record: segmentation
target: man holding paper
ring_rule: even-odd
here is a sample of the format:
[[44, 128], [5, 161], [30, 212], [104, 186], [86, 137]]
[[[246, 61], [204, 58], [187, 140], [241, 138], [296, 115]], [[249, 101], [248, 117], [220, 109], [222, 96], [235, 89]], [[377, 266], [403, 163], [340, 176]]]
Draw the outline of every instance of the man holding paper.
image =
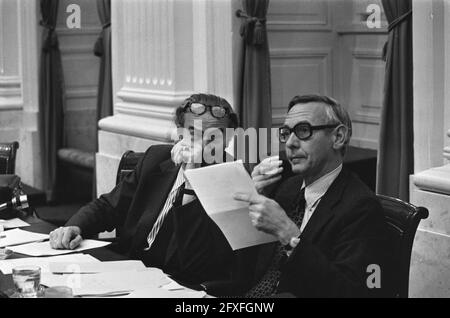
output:
[[[270, 247], [272, 257], [267, 257], [268, 248], [262, 249], [268, 260], [265, 272], [261, 273], [259, 282], [247, 293], [248, 297], [265, 297], [280, 293], [288, 293], [298, 297], [363, 297], [383, 295], [378, 287], [371, 288], [367, 282], [370, 266], [376, 265], [381, 271], [381, 287], [386, 273], [384, 252], [386, 248], [385, 241], [387, 230], [381, 207], [374, 193], [356, 177], [342, 167], [344, 155], [351, 136], [352, 128], [349, 116], [345, 109], [332, 98], [317, 95], [295, 96], [289, 104], [284, 126], [279, 129], [279, 140], [286, 145], [286, 153], [295, 176], [282, 180], [278, 186], [272, 200], [263, 194], [267, 187], [280, 181], [282, 169], [278, 160], [271, 162], [265, 161], [255, 167], [252, 176], [259, 194], [236, 193], [235, 199], [250, 203], [250, 217], [254, 226], [259, 230], [278, 237], [278, 243]], [[259, 259], [259, 264], [263, 263], [265, 259]]]
[[[132, 258], [141, 259], [147, 266], [158, 267], [184, 282], [199, 283], [208, 280], [225, 279], [229, 278], [234, 256], [230, 247], [220, 230], [207, 215], [184, 177], [184, 171], [205, 165], [203, 150], [214, 140], [213, 133], [206, 135], [206, 131], [220, 131], [224, 135], [225, 129], [237, 127], [237, 117], [230, 105], [225, 99], [214, 95], [194, 94], [185, 100], [181, 106], [176, 110], [175, 123], [179, 128], [184, 128], [183, 139], [174, 145], [154, 145], [149, 148], [135, 170], [131, 173], [109, 193], [103, 195], [81, 209], [67, 222], [66, 226], [53, 231], [50, 235], [50, 241], [53, 248], [60, 249], [73, 249], [80, 244], [82, 239], [104, 231], [117, 230], [120, 234], [119, 240], [120, 250]], [[224, 158], [224, 149], [227, 144], [224, 140], [221, 147], [215, 155]]]

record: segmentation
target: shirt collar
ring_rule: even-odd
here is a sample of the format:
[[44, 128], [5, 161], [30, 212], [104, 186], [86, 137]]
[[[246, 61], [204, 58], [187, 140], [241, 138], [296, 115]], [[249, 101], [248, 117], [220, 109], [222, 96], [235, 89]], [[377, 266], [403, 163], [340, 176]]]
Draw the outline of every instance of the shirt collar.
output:
[[314, 206], [321, 198], [323, 196], [342, 170], [342, 163], [338, 167], [321, 177], [315, 181], [311, 184], [305, 187], [305, 183], [303, 180], [302, 189], [305, 188], [305, 192], [305, 196], [306, 206], [310, 208]]

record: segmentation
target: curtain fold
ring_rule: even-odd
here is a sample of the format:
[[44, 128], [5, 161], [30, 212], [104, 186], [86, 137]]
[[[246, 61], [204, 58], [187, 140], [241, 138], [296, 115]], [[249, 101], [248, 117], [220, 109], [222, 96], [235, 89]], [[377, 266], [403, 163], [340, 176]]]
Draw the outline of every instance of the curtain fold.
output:
[[[98, 121], [105, 117], [113, 115], [112, 78], [111, 46], [111, 0], [97, 0], [96, 4], [99, 18], [102, 25], [102, 30], [94, 46], [94, 54], [101, 58], [100, 63], [97, 98], [97, 111], [95, 137], [96, 144], [95, 148], [98, 152]], [[94, 165], [92, 191], [92, 195], [94, 199], [97, 197], [96, 182], [96, 164], [94, 160]]]
[[268, 136], [270, 136], [270, 129], [272, 125], [271, 92], [270, 61], [269, 49], [266, 26], [266, 18], [269, 4], [269, 0], [242, 0], [242, 6], [243, 10], [237, 10], [236, 15], [241, 19], [240, 38], [236, 38], [238, 42], [235, 46], [237, 51], [237, 67], [235, 83], [235, 104], [236, 110], [239, 116], [241, 126], [245, 129], [250, 127], [259, 128], [265, 128], [269, 129]]
[[112, 98], [112, 82], [111, 59], [111, 4], [110, 0], [97, 0], [97, 7], [98, 15], [102, 25], [102, 30], [95, 44], [94, 52], [96, 56], [101, 58], [98, 84], [97, 105], [97, 121], [105, 117], [113, 115]]
[[382, 0], [383, 5], [389, 25], [388, 41], [385, 47], [386, 72], [385, 77], [384, 96], [380, 132], [380, 141], [378, 155], [377, 184], [377, 193], [387, 195], [409, 201], [409, 175], [414, 172], [413, 133], [413, 65], [412, 42], [412, 0]]
[[59, 0], [40, 0], [41, 18], [40, 24], [43, 28], [39, 75], [39, 108], [41, 132], [41, 142], [43, 161], [43, 175], [44, 187], [47, 194], [47, 199], [51, 201], [55, 200], [57, 195], [56, 191], [58, 187], [57, 154], [58, 149], [62, 147], [64, 138], [63, 133], [63, 111], [65, 107], [65, 100], [64, 81], [62, 65], [58, 39], [55, 30]]

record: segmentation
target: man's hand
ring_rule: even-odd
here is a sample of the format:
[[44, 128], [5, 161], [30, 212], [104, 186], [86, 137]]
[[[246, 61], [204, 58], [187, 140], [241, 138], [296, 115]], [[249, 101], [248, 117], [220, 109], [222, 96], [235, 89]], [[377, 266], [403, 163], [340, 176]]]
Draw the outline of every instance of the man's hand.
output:
[[81, 235], [81, 229], [76, 226], [70, 226], [66, 227], [61, 227], [51, 232], [50, 233], [50, 246], [54, 249], [74, 249], [79, 246], [83, 239]]
[[194, 145], [193, 143], [187, 142], [183, 139], [174, 145], [171, 151], [171, 157], [173, 162], [177, 165], [183, 164], [185, 170], [197, 168], [201, 166], [202, 158], [202, 145], [200, 144]]
[[253, 195], [242, 193], [234, 193], [234, 199], [240, 201], [247, 202], [250, 204], [249, 209], [250, 210], [249, 215], [254, 226], [259, 230], [276, 236], [283, 245], [287, 245], [292, 237], [296, 237], [300, 235], [300, 230], [296, 225], [287, 215], [277, 202], [259, 194]]
[[251, 175], [256, 187], [257, 191], [261, 194], [266, 187], [277, 182], [282, 178], [281, 174], [283, 171], [283, 167], [281, 167], [282, 162], [277, 155], [273, 157], [270, 157], [265, 159], [259, 164], [254, 168]]

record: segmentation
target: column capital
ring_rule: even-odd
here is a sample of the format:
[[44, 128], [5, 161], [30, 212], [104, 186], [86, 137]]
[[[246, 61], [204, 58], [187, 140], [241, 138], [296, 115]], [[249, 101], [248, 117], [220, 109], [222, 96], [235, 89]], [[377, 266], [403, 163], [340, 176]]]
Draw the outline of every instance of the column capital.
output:
[[181, 104], [184, 99], [195, 92], [203, 92], [220, 95], [225, 98], [232, 104], [233, 90], [232, 76], [233, 68], [232, 58], [233, 14], [233, 0], [219, 1], [183, 1], [169, 0], [135, 1], [117, 0], [112, 3], [112, 65], [114, 96], [114, 116], [99, 121], [100, 130], [161, 142], [170, 142], [168, 130], [173, 129], [173, 117], [174, 109]]

